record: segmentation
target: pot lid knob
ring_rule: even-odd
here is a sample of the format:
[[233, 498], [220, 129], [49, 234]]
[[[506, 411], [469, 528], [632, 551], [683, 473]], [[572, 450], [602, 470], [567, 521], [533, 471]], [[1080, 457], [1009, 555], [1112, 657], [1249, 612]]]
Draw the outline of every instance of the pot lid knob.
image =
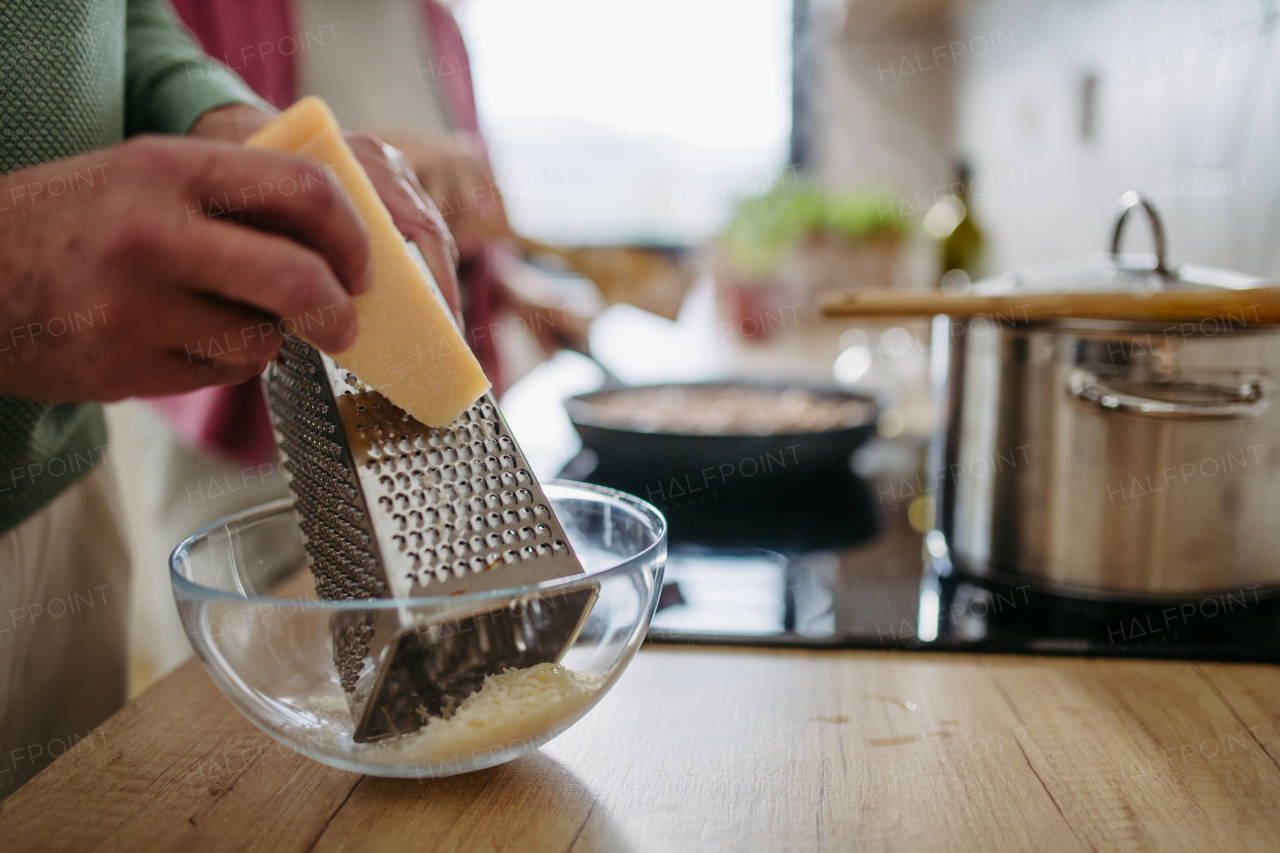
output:
[[1128, 191], [1119, 198], [1116, 204], [1119, 210], [1114, 226], [1111, 244], [1111, 254], [1118, 267], [1123, 230], [1130, 213], [1140, 207], [1146, 215], [1152, 231], [1155, 253], [1155, 265], [1151, 270], [1166, 278], [1176, 278], [1176, 273], [1167, 266], [1166, 242], [1163, 224], [1154, 206], [1148, 198], [1133, 191]]

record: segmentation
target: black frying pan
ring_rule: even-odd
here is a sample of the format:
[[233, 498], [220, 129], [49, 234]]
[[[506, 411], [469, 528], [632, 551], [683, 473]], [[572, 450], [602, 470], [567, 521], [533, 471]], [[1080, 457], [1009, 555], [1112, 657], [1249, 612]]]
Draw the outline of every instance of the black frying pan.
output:
[[[594, 405], [614, 395], [674, 386], [675, 382], [652, 386], [640, 386], [597, 391], [566, 399], [565, 408], [584, 445], [598, 456], [597, 471], [632, 479], [689, 478], [686, 487], [749, 480], [764, 476], [772, 480], [802, 478], [835, 470], [847, 470], [848, 456], [873, 434], [879, 410], [872, 399], [837, 390], [804, 387], [809, 392], [821, 398], [862, 403], [866, 413], [858, 423], [827, 430], [765, 434], [687, 434], [624, 428], [599, 422]], [[688, 384], [681, 387], [717, 390], [734, 387], [781, 392], [796, 385], [721, 382]]]
[[[849, 455], [873, 434], [879, 409], [871, 399], [837, 390], [802, 386], [816, 396], [863, 403], [866, 413], [857, 423], [828, 430], [766, 434], [689, 434], [628, 429], [599, 422], [595, 405], [609, 395], [669, 386], [673, 384], [606, 389], [566, 399], [565, 408], [584, 445], [584, 452], [562, 475], [618, 488], [652, 502], [668, 516], [673, 541], [730, 544], [744, 541], [776, 548], [833, 546], [864, 535], [876, 526], [867, 520], [869, 502], [848, 466]], [[796, 385], [723, 382], [682, 385], [713, 389], [732, 387], [781, 391]]]

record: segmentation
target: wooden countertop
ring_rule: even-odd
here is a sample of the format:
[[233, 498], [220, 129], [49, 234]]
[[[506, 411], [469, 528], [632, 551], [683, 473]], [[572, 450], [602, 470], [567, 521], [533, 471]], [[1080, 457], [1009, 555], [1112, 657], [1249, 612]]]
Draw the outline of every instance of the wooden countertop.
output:
[[312, 762], [271, 741], [231, 708], [194, 660], [159, 682], [0, 806], [0, 839], [5, 850], [521, 851], [908, 850], [1275, 850], [1280, 831], [1280, 669], [1276, 666], [850, 651], [837, 652], [645, 648], [611, 694], [574, 728], [533, 755], [487, 771], [440, 780], [393, 780], [357, 776]]

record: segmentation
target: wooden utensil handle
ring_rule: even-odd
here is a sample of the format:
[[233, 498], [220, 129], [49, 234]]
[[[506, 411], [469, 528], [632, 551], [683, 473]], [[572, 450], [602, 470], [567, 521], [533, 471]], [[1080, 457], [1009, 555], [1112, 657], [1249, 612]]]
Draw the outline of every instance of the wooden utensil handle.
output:
[[832, 294], [822, 299], [822, 313], [829, 317], [901, 317], [947, 315], [960, 318], [987, 315], [1013, 323], [1069, 318], [1129, 321], [1198, 321], [1214, 317], [1224, 323], [1243, 326], [1280, 324], [1280, 287], [1237, 290], [1165, 291], [1146, 293], [1033, 293], [1013, 295], [979, 295], [949, 296], [938, 292], [848, 291]]

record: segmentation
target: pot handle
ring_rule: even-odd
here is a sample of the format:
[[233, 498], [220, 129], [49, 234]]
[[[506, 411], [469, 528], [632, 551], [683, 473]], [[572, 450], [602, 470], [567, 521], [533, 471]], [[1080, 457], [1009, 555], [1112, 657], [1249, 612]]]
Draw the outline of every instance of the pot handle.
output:
[[1175, 273], [1167, 267], [1165, 234], [1161, 219], [1149, 199], [1132, 191], [1123, 194], [1116, 202], [1120, 209], [1115, 222], [1111, 244], [1111, 255], [1118, 263], [1124, 226], [1131, 212], [1140, 207], [1146, 215], [1152, 231], [1156, 260], [1153, 271], [1165, 277], [1174, 277]]
[[[1259, 416], [1268, 411], [1273, 394], [1269, 384], [1260, 378], [1244, 380], [1236, 390], [1236, 398], [1227, 402], [1203, 403], [1199, 402], [1179, 403], [1145, 397], [1115, 390], [1096, 374], [1078, 369], [1072, 374], [1069, 390], [1074, 397], [1105, 412], [1117, 412], [1154, 419], [1191, 421], [1240, 420]], [[1201, 387], [1189, 384], [1183, 384], [1188, 390]]]

